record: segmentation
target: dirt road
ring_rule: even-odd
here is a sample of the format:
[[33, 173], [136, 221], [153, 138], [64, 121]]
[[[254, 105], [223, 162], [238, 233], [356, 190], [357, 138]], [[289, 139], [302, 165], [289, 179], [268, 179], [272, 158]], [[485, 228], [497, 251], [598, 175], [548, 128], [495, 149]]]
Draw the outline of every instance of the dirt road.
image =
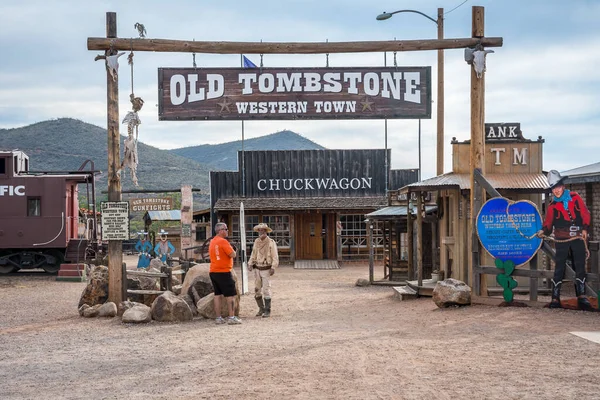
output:
[[256, 306], [251, 295], [243, 296], [241, 308], [242, 325], [216, 326], [212, 321], [199, 318], [187, 323], [152, 323], [144, 325], [125, 325], [118, 319], [83, 319], [77, 314], [77, 304], [85, 283], [56, 282], [53, 277], [41, 274], [0, 278], [0, 399], [235, 399], [599, 399], [598, 382], [600, 374], [600, 345], [571, 335], [569, 331], [600, 331], [600, 314], [576, 311], [478, 306], [439, 310], [429, 298], [400, 302], [393, 298], [390, 287], [355, 287], [355, 280], [368, 277], [367, 266], [348, 266], [338, 270], [297, 270], [284, 265], [275, 274], [273, 284], [273, 316], [269, 319], [255, 318]]

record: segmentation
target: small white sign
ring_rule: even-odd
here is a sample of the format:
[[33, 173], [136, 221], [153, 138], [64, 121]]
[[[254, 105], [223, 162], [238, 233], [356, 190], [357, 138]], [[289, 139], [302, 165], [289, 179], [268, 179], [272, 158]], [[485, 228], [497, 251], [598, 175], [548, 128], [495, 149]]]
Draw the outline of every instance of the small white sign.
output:
[[129, 202], [101, 202], [101, 213], [102, 235], [102, 240], [129, 240]]

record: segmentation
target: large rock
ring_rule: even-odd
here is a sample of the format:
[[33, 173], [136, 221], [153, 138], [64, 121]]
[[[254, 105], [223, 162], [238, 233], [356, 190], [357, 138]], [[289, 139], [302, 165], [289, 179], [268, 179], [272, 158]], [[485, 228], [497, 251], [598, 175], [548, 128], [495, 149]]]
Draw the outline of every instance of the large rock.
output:
[[140, 304], [139, 302], [129, 301], [130, 300], [127, 300], [120, 302], [118, 306], [117, 307], [117, 315], [121, 318], [125, 311], [133, 307], [138, 304]]
[[99, 304], [104, 304], [108, 298], [108, 267], [104, 266], [95, 266], [90, 272], [87, 285], [83, 291], [79, 301], [78, 308], [85, 304], [92, 306]]
[[459, 280], [449, 278], [437, 283], [433, 291], [432, 299], [439, 308], [446, 308], [452, 306], [456, 306], [471, 305], [471, 288], [463, 282]]
[[210, 264], [197, 264], [188, 270], [181, 288], [180, 296], [187, 295], [191, 297], [194, 303], [196, 303], [202, 298], [214, 291], [210, 278], [209, 273]]
[[[199, 300], [196, 306], [198, 314], [205, 318], [213, 319], [216, 318], [216, 314], [214, 310], [214, 294], [212, 293]], [[226, 299], [223, 297], [221, 304], [221, 316], [225, 317], [229, 315]], [[234, 310], [234, 315], [239, 316], [240, 306], [240, 298], [239, 293], [236, 297], [236, 300]]]
[[117, 314], [117, 305], [113, 302], [106, 302], [106, 303], [100, 306], [98, 310], [98, 316], [101, 317], [115, 317]]
[[135, 304], [134, 306], [124, 311], [122, 318], [122, 323], [146, 323], [152, 321], [151, 308], [145, 305], [141, 304]]
[[[160, 277], [147, 277], [139, 276], [137, 278], [139, 282], [140, 289], [145, 290], [160, 290]], [[156, 260], [152, 260], [150, 266], [146, 269], [146, 273], [147, 272], [161, 273], [161, 265], [160, 261]]]
[[185, 301], [187, 303], [191, 310], [194, 316], [198, 315], [198, 313], [195, 302], [193, 300], [190, 295], [178, 295], [178, 297]]
[[152, 318], [157, 321], [166, 322], [192, 321], [193, 315], [192, 311], [186, 302], [186, 301], [176, 296], [173, 292], [167, 291], [156, 298], [152, 305]]

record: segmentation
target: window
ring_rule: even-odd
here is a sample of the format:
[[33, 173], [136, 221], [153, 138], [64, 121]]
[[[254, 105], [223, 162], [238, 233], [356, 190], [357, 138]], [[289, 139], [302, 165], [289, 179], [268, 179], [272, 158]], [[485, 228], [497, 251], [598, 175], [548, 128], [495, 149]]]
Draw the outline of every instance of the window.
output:
[[291, 235], [290, 230], [290, 219], [289, 215], [267, 215], [263, 217], [263, 221], [274, 231], [268, 235], [275, 240], [279, 248], [289, 248], [290, 246]]
[[[247, 246], [252, 246], [256, 238], [258, 238], [258, 233], [253, 231], [254, 226], [259, 223], [259, 215], [246, 215], [245, 220], [246, 242]], [[238, 242], [240, 241], [240, 232], [239, 215], [233, 215], [232, 218], [232, 222], [230, 228], [229, 236], [231, 240]]]
[[[358, 214], [340, 215], [340, 220], [342, 224], [342, 231], [341, 235], [342, 243], [342, 255], [343, 259], [363, 258], [368, 255], [368, 240], [367, 229], [364, 215]], [[374, 256], [376, 260], [381, 260], [383, 256], [383, 221], [373, 221], [373, 238]]]
[[6, 174], [6, 158], [0, 158], [0, 175]]
[[37, 197], [28, 197], [27, 200], [27, 216], [41, 216], [41, 198]]
[[195, 241], [198, 242], [203, 242], [207, 239], [206, 234], [206, 227], [202, 225], [197, 225], [196, 228], [196, 236]]

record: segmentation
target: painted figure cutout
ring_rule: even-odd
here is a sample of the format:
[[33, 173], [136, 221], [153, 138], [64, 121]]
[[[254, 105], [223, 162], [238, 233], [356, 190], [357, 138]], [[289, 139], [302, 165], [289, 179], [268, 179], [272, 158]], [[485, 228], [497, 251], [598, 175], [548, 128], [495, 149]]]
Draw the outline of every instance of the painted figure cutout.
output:
[[166, 263], [168, 258], [170, 258], [175, 251], [175, 249], [171, 242], [167, 240], [167, 232], [161, 229], [159, 233], [160, 237], [160, 241], [155, 245], [154, 251], [156, 255], [161, 261], [161, 262]]
[[139, 253], [139, 257], [138, 261], [137, 268], [146, 268], [149, 266], [151, 257], [149, 252], [152, 250], [152, 246], [148, 239], [148, 232], [140, 231], [138, 233], [139, 237], [138, 241], [135, 246], [135, 250]]

